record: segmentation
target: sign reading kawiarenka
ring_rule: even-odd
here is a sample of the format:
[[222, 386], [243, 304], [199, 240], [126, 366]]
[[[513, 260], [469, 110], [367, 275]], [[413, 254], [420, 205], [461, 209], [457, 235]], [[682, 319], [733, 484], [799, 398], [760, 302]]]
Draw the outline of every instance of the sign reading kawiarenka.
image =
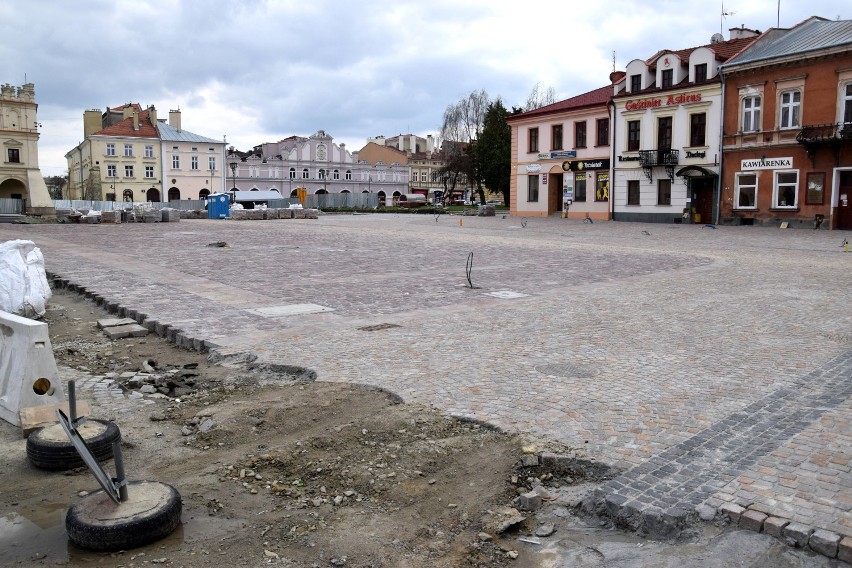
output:
[[793, 157], [782, 157], [780, 158], [769, 158], [747, 159], [741, 161], [741, 171], [750, 170], [781, 169], [788, 169], [793, 167]]

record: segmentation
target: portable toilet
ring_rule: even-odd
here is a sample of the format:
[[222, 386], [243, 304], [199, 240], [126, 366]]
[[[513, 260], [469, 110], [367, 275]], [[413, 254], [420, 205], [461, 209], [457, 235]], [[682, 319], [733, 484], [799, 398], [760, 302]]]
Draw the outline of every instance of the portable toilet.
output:
[[207, 198], [207, 205], [208, 219], [220, 219], [230, 217], [230, 202], [229, 195], [224, 193], [215, 193], [209, 195]]

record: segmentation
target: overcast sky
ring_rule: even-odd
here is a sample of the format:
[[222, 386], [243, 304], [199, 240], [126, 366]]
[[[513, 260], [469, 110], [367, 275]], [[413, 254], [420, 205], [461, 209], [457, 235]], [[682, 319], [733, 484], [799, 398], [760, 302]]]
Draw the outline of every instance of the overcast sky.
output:
[[[678, 49], [708, 44], [712, 34], [739, 25], [764, 30], [777, 25], [779, 0], [726, 0], [724, 10], [732, 13], [723, 20], [721, 0], [598, 0], [594, 2], [479, 0], [369, 0], [362, 2], [319, 0], [27, 0], [0, 0], [0, 83], [34, 82], [41, 135], [39, 147], [42, 175], [63, 175], [67, 169], [64, 154], [82, 141], [82, 111], [133, 102], [156, 106], [160, 118], [170, 109], [181, 108], [183, 129], [227, 142], [241, 150], [294, 135], [309, 135], [322, 128], [352, 151], [359, 150], [370, 136], [414, 133], [423, 136], [438, 131], [444, 109], [472, 91], [483, 89], [493, 98], [500, 97], [506, 106], [521, 106], [536, 83], [553, 88], [561, 100], [607, 84], [614, 52], [618, 70], [635, 58], [647, 58], [661, 48]], [[814, 14], [833, 19], [852, 19], [848, 0], [780, 0], [780, 25], [787, 28]]]

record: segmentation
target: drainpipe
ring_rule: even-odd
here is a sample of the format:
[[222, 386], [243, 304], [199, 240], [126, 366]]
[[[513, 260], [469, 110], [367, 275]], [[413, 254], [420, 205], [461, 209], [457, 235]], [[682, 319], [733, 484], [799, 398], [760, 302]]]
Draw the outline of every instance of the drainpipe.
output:
[[615, 207], [614, 200], [615, 195], [614, 191], [615, 187], [614, 169], [616, 157], [616, 149], [615, 147], [616, 135], [615, 105], [611, 98], [607, 103], [608, 111], [612, 110], [610, 115], [611, 135], [611, 153], [610, 178], [610, 193], [609, 197], [610, 205], [610, 220], [615, 221]]
[[723, 179], [723, 166], [724, 162], [723, 158], [724, 130], [725, 104], [726, 96], [725, 98], [726, 88], [725, 77], [720, 67], [721, 87], [720, 118], [719, 148], [718, 146], [719, 155], [719, 172], [716, 191], [716, 209], [714, 221], [714, 225], [718, 225], [721, 217], [721, 210], [722, 204], [721, 199]]

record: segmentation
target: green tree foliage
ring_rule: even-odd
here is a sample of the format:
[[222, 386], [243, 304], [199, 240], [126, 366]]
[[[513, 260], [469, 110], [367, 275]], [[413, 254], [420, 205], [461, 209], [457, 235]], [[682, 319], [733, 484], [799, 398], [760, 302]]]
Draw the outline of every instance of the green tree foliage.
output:
[[503, 105], [500, 98], [489, 104], [485, 113], [482, 130], [474, 146], [474, 152], [477, 169], [484, 184], [490, 191], [502, 194], [505, 206], [509, 204], [510, 196], [511, 161], [511, 130], [506, 120], [510, 113]]

